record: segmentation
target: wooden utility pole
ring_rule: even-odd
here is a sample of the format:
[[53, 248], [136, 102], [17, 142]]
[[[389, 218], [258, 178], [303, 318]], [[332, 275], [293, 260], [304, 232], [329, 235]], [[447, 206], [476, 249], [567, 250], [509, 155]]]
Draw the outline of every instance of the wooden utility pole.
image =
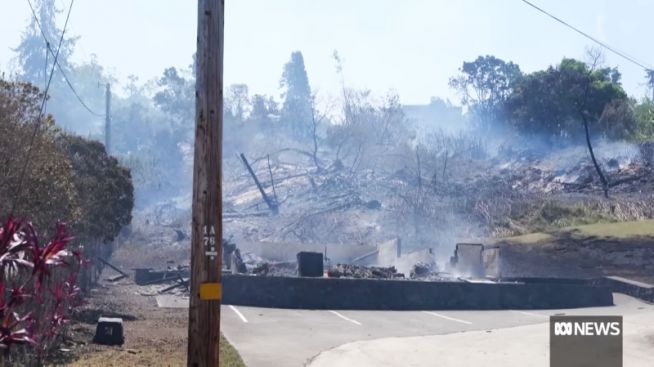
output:
[[111, 107], [111, 87], [109, 83], [106, 84], [105, 99], [105, 108], [106, 106], [105, 113], [105, 147], [107, 154], [110, 154], [111, 148], [111, 117], [110, 113]]
[[221, 276], [222, 244], [222, 164], [223, 86], [224, 0], [198, 0], [198, 20], [196, 70], [196, 118], [193, 187], [190, 297], [187, 364], [191, 367], [219, 367], [220, 309], [222, 290]]

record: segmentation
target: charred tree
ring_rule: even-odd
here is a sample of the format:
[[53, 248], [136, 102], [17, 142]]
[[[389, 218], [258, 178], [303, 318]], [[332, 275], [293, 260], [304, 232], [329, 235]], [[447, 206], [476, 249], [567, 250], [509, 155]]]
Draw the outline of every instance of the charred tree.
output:
[[272, 170], [270, 162], [270, 155], [267, 155], [267, 161], [270, 178], [270, 181], [273, 193], [273, 198], [275, 202], [275, 203], [279, 203], [275, 187]]
[[270, 198], [266, 193], [252, 168], [243, 153], [241, 152], [240, 157], [246, 168], [250, 174], [253, 179], [262, 197], [269, 208], [273, 214], [278, 214], [279, 211], [278, 204], [275, 200]]
[[592, 162], [601, 182], [605, 198], [609, 198], [609, 183], [600, 166], [595, 156], [591, 141], [588, 117], [586, 114], [586, 108], [592, 81], [591, 78], [593, 72], [601, 56], [601, 53], [597, 53], [593, 55], [593, 63], [586, 75], [583, 98], [579, 108], [579, 113], [583, 122], [584, 126], [585, 137], [586, 143]]
[[605, 198], [609, 198], [609, 185], [608, 181], [596, 159], [590, 138], [590, 134], [588, 120], [584, 112], [582, 110], [581, 115], [584, 126], [586, 142], [587, 146], [592, 162], [601, 182]]

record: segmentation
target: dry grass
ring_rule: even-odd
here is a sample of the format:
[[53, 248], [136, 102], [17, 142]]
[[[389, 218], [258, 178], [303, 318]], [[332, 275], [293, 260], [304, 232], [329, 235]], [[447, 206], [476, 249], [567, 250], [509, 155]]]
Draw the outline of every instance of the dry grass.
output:
[[220, 346], [221, 360], [221, 366], [226, 367], [246, 367], [240, 356], [236, 350], [225, 338], [221, 336]]

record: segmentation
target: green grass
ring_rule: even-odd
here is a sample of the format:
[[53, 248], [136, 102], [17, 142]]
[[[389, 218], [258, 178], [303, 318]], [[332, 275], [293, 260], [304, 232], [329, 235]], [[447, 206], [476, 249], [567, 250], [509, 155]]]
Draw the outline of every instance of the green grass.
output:
[[574, 227], [566, 228], [562, 230], [573, 230], [578, 235], [602, 237], [623, 238], [628, 238], [638, 236], [654, 236], [654, 220], [643, 220], [643, 221], [600, 223]]
[[535, 243], [542, 242], [552, 239], [554, 237], [550, 234], [541, 232], [532, 233], [518, 236], [496, 239], [492, 240], [495, 242], [502, 240], [507, 240], [511, 242], [527, 244], [531, 244]]
[[569, 232], [575, 237], [588, 237], [613, 238], [623, 239], [637, 237], [645, 237], [649, 236], [654, 237], [654, 220], [645, 220], [641, 221], [617, 222], [591, 224], [565, 227], [553, 231], [532, 233], [518, 236], [494, 239], [489, 242], [505, 241], [518, 244], [527, 244], [546, 243], [549, 241], [555, 241], [557, 236], [564, 233]]
[[221, 335], [220, 344], [220, 367], [246, 367], [242, 359], [234, 347]]

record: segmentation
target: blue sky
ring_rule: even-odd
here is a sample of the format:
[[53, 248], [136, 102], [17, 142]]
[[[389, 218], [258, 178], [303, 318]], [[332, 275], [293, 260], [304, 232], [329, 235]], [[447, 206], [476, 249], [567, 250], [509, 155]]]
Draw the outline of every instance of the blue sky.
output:
[[[447, 83], [464, 60], [471, 60], [482, 54], [491, 54], [517, 63], [525, 71], [533, 71], [558, 62], [563, 57], [583, 58], [591, 42], [516, 0], [226, 0], [225, 83], [248, 83], [251, 92], [279, 95], [279, 81], [283, 65], [295, 49], [303, 51], [311, 85], [324, 96], [336, 95], [340, 85], [331, 54], [337, 49], [343, 59], [345, 80], [349, 86], [371, 89], [380, 96], [391, 90], [398, 92], [403, 103], [428, 103], [430, 95], [459, 100]], [[168, 66], [187, 66], [195, 49], [196, 2], [191, 0], [76, 0], [70, 22], [70, 34], [81, 36], [74, 59], [81, 62], [96, 53], [99, 61], [121, 80], [133, 73], [143, 81], [157, 76]], [[533, 0], [533, 2], [599, 39], [647, 63], [654, 65], [654, 51], [649, 42], [651, 16], [654, 12], [654, 0]], [[29, 8], [25, 0], [0, 0], [0, 70], [7, 71], [21, 32], [29, 20]], [[646, 94], [643, 69], [607, 52], [605, 60], [608, 66], [618, 66], [623, 75], [623, 84], [630, 94], [640, 98]], [[67, 6], [69, 0], [56, 0], [61, 7]]]

